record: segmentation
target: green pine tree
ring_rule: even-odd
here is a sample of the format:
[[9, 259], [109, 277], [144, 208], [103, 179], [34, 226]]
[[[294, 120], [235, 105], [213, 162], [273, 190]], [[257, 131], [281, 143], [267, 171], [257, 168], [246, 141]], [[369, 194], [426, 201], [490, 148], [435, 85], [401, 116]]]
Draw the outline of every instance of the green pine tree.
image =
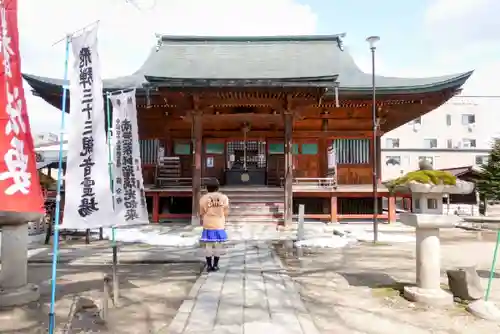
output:
[[488, 201], [500, 202], [500, 139], [495, 139], [493, 143], [491, 151], [488, 158], [487, 163], [481, 166], [481, 174], [479, 179], [477, 183], [477, 186], [480, 196]]

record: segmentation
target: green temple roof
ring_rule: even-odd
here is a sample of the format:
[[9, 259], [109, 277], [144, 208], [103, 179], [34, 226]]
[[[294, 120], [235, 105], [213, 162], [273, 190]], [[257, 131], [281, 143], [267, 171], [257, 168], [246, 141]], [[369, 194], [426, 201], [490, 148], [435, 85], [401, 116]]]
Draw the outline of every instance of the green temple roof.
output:
[[[152, 49], [144, 64], [133, 74], [112, 79], [103, 80], [104, 89], [109, 91], [133, 88], [139, 89], [156, 86], [177, 88], [182, 87], [220, 87], [224, 86], [267, 87], [333, 87], [336, 81], [341, 92], [368, 94], [372, 87], [372, 75], [360, 70], [347, 50], [343, 48], [342, 39], [346, 34], [338, 35], [297, 36], [241, 37], [166, 36], [159, 36], [158, 45]], [[473, 72], [469, 72], [438, 77], [420, 78], [403, 78], [376, 76], [376, 85], [378, 94], [423, 93], [461, 87]], [[63, 80], [27, 74], [22, 74], [36, 94], [44, 97], [47, 93], [62, 89]]]

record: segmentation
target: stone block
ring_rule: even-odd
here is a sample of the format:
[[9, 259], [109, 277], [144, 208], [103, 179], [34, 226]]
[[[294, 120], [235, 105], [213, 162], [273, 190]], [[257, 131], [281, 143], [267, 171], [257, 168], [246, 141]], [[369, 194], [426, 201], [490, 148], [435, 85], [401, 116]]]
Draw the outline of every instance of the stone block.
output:
[[468, 305], [467, 310], [468, 311], [475, 316], [482, 319], [498, 322], [500, 322], [500, 310], [491, 302], [487, 302], [483, 300], [479, 300], [472, 302]]
[[447, 270], [448, 282], [449, 287], [454, 297], [459, 298], [466, 301], [472, 301], [481, 299], [484, 295], [484, 290], [481, 284], [479, 275], [478, 275], [475, 267], [465, 267], [451, 270]]
[[405, 286], [404, 289], [404, 297], [410, 301], [438, 307], [452, 305], [453, 303], [453, 296], [447, 292], [446, 292], [441, 289], [425, 289], [417, 287], [411, 286]]
[[218, 313], [217, 311], [216, 325], [225, 326], [242, 326], [244, 321], [243, 319], [244, 315], [243, 302], [237, 304], [235, 303], [228, 303], [224, 302], [219, 305]]
[[269, 312], [269, 310], [266, 305], [266, 307], [245, 307], [244, 310], [244, 324], [246, 325], [249, 323], [260, 321], [265, 322], [269, 322], [271, 318], [271, 316]]

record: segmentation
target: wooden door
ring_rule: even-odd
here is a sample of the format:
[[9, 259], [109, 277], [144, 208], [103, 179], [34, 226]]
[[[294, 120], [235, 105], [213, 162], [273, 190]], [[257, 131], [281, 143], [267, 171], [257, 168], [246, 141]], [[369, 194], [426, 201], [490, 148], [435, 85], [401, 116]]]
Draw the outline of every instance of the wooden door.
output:
[[224, 182], [224, 174], [226, 163], [226, 144], [224, 139], [205, 139], [203, 147], [202, 172], [203, 177], [213, 177], [218, 179], [221, 184]]
[[293, 161], [294, 165], [294, 177], [301, 177], [314, 178], [321, 177], [320, 173], [321, 169], [319, 155], [320, 154], [319, 149], [318, 141], [312, 140], [302, 140], [297, 142], [296, 149], [294, 149]]

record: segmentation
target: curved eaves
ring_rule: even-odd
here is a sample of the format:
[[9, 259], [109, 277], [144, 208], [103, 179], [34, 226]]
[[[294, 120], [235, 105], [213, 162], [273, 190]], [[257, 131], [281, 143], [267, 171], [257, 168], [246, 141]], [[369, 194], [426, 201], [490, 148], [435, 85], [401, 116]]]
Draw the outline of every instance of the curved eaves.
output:
[[[376, 93], [381, 95], [398, 94], [408, 94], [429, 93], [452, 88], [457, 89], [461, 87], [470, 77], [473, 73], [473, 71], [463, 73], [445, 76], [425, 78], [402, 78], [378, 76], [375, 79]], [[351, 86], [345, 83], [340, 75], [339, 80], [338, 78], [341, 93], [357, 94], [369, 94], [372, 90], [372, 85], [355, 86]], [[362, 73], [367, 77], [364, 79], [371, 82], [371, 74]]]

